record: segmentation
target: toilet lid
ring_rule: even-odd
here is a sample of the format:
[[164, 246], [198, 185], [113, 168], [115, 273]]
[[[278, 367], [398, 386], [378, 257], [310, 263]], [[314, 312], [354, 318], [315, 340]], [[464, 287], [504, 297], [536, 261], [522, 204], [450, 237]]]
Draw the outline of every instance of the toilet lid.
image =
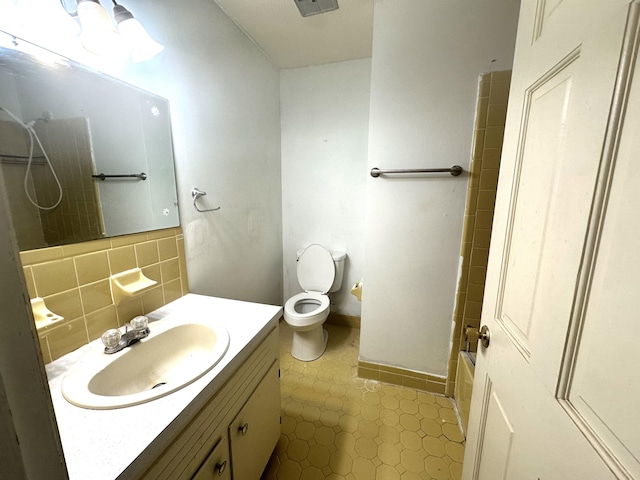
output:
[[322, 246], [317, 244], [312, 244], [306, 248], [298, 260], [297, 267], [297, 275], [300, 286], [306, 291], [320, 292], [324, 294], [328, 292], [332, 285], [335, 277], [335, 267], [331, 253]]

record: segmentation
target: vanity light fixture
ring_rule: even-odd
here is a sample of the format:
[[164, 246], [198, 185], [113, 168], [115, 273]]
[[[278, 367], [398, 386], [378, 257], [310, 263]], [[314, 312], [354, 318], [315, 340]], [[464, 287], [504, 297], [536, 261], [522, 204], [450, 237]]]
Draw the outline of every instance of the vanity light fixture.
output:
[[101, 5], [99, 0], [78, 0], [77, 15], [81, 23], [82, 31], [80, 38], [84, 47], [91, 52], [103, 56], [120, 56], [129, 53], [134, 63], [148, 60], [162, 51], [164, 47], [153, 40], [141, 23], [123, 6], [112, 0], [114, 7], [113, 12], [115, 21], [117, 25], [117, 29], [107, 12]]
[[98, 0], [78, 0], [77, 11], [77, 15], [81, 25], [82, 30], [80, 36], [80, 40], [85, 49], [95, 54], [102, 56], [119, 56], [126, 53], [126, 47], [122, 38], [116, 29], [110, 17]]
[[137, 63], [148, 60], [162, 51], [165, 47], [154, 40], [142, 25], [124, 6], [117, 4], [115, 0], [112, 0], [114, 5], [114, 17], [120, 33], [125, 40], [129, 48], [132, 62]]

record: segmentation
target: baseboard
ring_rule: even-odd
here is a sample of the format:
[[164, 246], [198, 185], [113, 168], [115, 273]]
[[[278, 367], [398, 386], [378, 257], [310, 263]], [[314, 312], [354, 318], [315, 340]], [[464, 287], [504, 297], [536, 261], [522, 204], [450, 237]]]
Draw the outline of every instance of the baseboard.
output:
[[326, 323], [352, 328], [360, 328], [361, 320], [360, 316], [352, 316], [339, 314], [331, 312], [328, 317]]
[[441, 395], [445, 395], [446, 391], [446, 378], [396, 367], [358, 360], [358, 377], [411, 388]]

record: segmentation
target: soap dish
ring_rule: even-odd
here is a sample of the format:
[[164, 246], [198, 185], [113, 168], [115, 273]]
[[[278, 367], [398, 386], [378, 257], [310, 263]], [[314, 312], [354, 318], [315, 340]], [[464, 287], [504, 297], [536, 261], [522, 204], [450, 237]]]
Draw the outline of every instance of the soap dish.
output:
[[140, 268], [135, 268], [111, 276], [110, 281], [113, 300], [115, 305], [119, 305], [124, 299], [133, 297], [141, 294], [147, 291], [157, 285], [157, 282], [146, 277], [145, 277]]
[[39, 297], [31, 299], [31, 305], [37, 330], [40, 331], [49, 329], [64, 320], [64, 317], [51, 312], [46, 306], [43, 298]]

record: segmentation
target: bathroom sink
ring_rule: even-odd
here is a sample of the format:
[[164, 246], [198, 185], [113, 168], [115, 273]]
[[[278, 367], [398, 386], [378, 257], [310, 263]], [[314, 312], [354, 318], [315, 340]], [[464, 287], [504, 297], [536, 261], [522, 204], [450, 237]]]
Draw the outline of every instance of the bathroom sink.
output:
[[141, 404], [169, 394], [195, 381], [216, 365], [226, 352], [229, 344], [229, 336], [225, 328], [212, 322], [177, 322], [171, 317], [148, 324], [151, 331], [149, 336], [115, 354], [106, 355], [100, 340], [91, 344], [91, 348], [66, 373], [62, 381], [62, 393], [65, 399], [76, 406], [93, 409], [112, 409]]

